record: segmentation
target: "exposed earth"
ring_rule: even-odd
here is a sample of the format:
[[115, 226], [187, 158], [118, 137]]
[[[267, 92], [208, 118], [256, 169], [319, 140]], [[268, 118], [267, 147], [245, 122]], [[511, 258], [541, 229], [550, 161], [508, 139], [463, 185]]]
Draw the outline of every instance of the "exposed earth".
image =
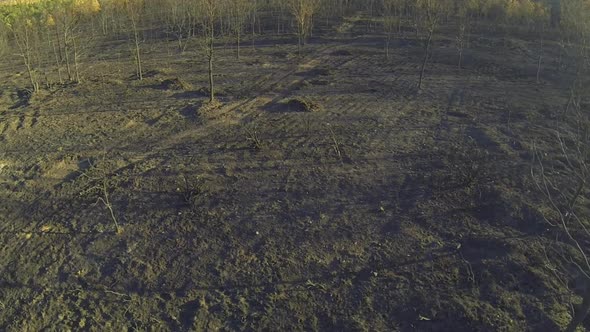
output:
[[312, 38], [299, 58], [294, 35], [265, 36], [245, 42], [238, 61], [230, 43], [217, 45], [216, 76], [220, 109], [205, 108], [207, 76], [204, 58], [198, 50], [177, 54], [172, 40], [145, 44], [147, 75], [143, 81], [134, 80], [126, 42], [102, 42], [85, 60], [82, 84], [53, 87], [31, 97], [22, 87], [27, 83], [17, 59], [4, 61], [0, 74], [0, 331], [64, 330], [250, 330], [553, 331], [564, 327], [571, 317], [571, 295], [552, 270], [544, 248], [555, 232], [543, 220], [540, 200], [529, 179], [533, 139], [542, 146], [555, 114], [567, 102], [566, 71], [557, 64], [558, 44], [547, 40], [541, 82], [536, 84], [537, 42], [521, 31], [506, 37], [502, 32], [474, 31], [459, 70], [452, 27], [445, 27], [435, 35], [433, 54], [421, 92], [415, 89], [424, 49], [410, 32], [393, 40], [389, 59], [385, 59], [384, 37], [357, 15], [337, 25], [317, 27], [323, 32]]

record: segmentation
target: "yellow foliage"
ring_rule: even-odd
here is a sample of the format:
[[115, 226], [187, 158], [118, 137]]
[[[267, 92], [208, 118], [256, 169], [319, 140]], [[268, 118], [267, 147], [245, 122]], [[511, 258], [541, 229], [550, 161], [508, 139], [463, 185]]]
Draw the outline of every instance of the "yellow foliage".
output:
[[44, 233], [50, 232], [53, 228], [51, 225], [45, 225], [41, 227], [40, 231]]
[[73, 7], [73, 8], [76, 13], [83, 14], [93, 14], [99, 12], [101, 8], [100, 3], [96, 0], [74, 0]]
[[46, 19], [46, 25], [49, 26], [55, 26], [55, 20], [53, 16], [52, 15], [48, 15]]
[[21, 5], [38, 3], [42, 0], [6, 0], [4, 1], [0, 1], [0, 5], [12, 6], [15, 5]]
[[544, 6], [537, 2], [530, 0], [509, 0], [507, 4], [507, 14], [510, 18], [515, 19], [519, 21], [537, 21], [548, 18], [548, 10]]

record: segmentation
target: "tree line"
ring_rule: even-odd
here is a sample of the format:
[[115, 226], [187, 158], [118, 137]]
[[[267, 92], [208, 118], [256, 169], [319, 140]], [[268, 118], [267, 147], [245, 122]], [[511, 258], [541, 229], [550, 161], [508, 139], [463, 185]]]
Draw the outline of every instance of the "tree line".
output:
[[[30, 88], [33, 92], [50, 85], [81, 81], [80, 62], [92, 40], [125, 38], [129, 41], [136, 77], [143, 80], [142, 48], [149, 38], [169, 38], [174, 40], [179, 53], [187, 52], [192, 39], [204, 40], [197, 52], [206, 59], [209, 74], [210, 100], [214, 99], [213, 78], [216, 38], [234, 39], [236, 58], [240, 58], [240, 48], [245, 38], [253, 39], [263, 34], [280, 34], [291, 33], [296, 36], [299, 55], [317, 24], [336, 24], [345, 17], [355, 12], [367, 13], [384, 35], [385, 54], [389, 57], [391, 40], [398, 37], [406, 38], [405, 27], [411, 26], [417, 39], [423, 41], [424, 51], [418, 87], [422, 87], [422, 80], [427, 62], [431, 55], [433, 37], [441, 25], [457, 24], [458, 67], [462, 66], [463, 50], [468, 43], [471, 29], [483, 22], [492, 22], [506, 26], [521, 26], [536, 32], [540, 41], [555, 19], [553, 13], [565, 13], [566, 20], [558, 19], [558, 28], [569, 35], [582, 28], [570, 15], [580, 15], [568, 9], [575, 3], [587, 3], [587, 0], [570, 0], [559, 2], [528, 0], [9, 0], [0, 3], [0, 53], [5, 60], [17, 54], [27, 74]], [[539, 73], [543, 55], [539, 55]]]

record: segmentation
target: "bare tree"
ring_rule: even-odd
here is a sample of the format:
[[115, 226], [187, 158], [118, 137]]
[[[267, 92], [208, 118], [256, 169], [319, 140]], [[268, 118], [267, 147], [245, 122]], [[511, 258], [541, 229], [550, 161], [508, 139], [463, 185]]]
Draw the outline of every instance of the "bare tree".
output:
[[576, 309], [570, 322], [565, 331], [572, 332], [587, 318], [590, 311], [590, 260], [588, 256], [590, 249], [587, 245], [590, 241], [590, 221], [588, 217], [590, 173], [590, 122], [589, 111], [582, 101], [587, 97], [582, 78], [588, 75], [588, 52], [587, 47], [590, 36], [590, 25], [586, 19], [590, 13], [590, 3], [585, 0], [571, 0], [563, 3], [561, 19], [563, 38], [571, 41], [571, 46], [574, 50], [576, 67], [576, 74], [570, 88], [570, 97], [554, 130], [554, 139], [544, 151], [534, 145], [534, 166], [531, 171], [532, 177], [539, 191], [543, 194], [548, 210], [544, 215], [546, 221], [559, 230], [570, 250], [557, 250], [560, 247], [555, 244], [557, 254], [555, 258], [556, 264], [563, 266], [567, 281], [575, 281], [574, 274], [580, 275], [583, 286], [582, 302]]
[[61, 66], [64, 60], [65, 61], [67, 77], [71, 81], [73, 80], [72, 69], [70, 58], [70, 53], [71, 39], [76, 37], [72, 36], [75, 23], [70, 16], [70, 13], [65, 6], [57, 2], [50, 2], [48, 5], [48, 28], [53, 29], [55, 33], [55, 44], [57, 53], [56, 55], [57, 69], [60, 81], [62, 81], [61, 74]]
[[367, 32], [371, 31], [373, 18], [375, 17], [375, 0], [366, 0], [362, 2], [364, 6], [363, 10], [368, 14], [368, 18], [366, 21], [366, 28]]
[[130, 30], [130, 34], [132, 39], [133, 49], [133, 56], [135, 64], [136, 70], [136, 75], [139, 80], [143, 80], [143, 72], [141, 52], [141, 38], [140, 34], [141, 30], [140, 26], [142, 17], [144, 13], [144, 5], [143, 0], [124, 0], [123, 4], [125, 13], [128, 20], [128, 25]]
[[264, 4], [258, 1], [260, 0], [251, 0], [252, 6], [249, 17], [252, 41], [252, 46], [256, 45], [255, 44], [256, 36], [256, 26], [258, 22], [259, 32], [260, 34], [261, 32], [259, 15], [259, 11], [263, 5]]
[[184, 52], [188, 46], [188, 42], [192, 36], [193, 22], [191, 18], [192, 10], [191, 11], [192, 1], [188, 0], [166, 0], [161, 3], [164, 8], [156, 8], [157, 12], [162, 14], [162, 9], [164, 10], [164, 17], [165, 31], [176, 39], [179, 52]]
[[[48, 13], [45, 21], [45, 27], [44, 32], [49, 50], [53, 53], [53, 61], [55, 61], [56, 70], [58, 75], [58, 80], [60, 84], [64, 84], [62, 73], [62, 58], [61, 46], [59, 43], [59, 34], [54, 34], [56, 24], [52, 14]], [[55, 36], [57, 38], [52, 38]]]
[[7, 5], [0, 6], [0, 18], [12, 36], [18, 50], [18, 54], [22, 59], [28, 75], [29, 80], [31, 84], [33, 92], [38, 92], [40, 89], [36, 63], [39, 63], [39, 38], [38, 34], [39, 28], [39, 23], [35, 18], [40, 16], [41, 10], [37, 4], [28, 2], [23, 0], [19, 0]]
[[471, 19], [470, 17], [468, 0], [462, 0], [457, 3], [457, 10], [458, 28], [456, 38], [456, 45], [458, 53], [458, 68], [462, 69], [463, 58], [463, 54], [464, 50], [469, 38]]
[[45, 6], [47, 13], [47, 18], [46, 23], [48, 30], [53, 29], [55, 33], [55, 42], [52, 46], [55, 55], [58, 73], [61, 83], [61, 62], [65, 60], [68, 79], [75, 82], [81, 82], [79, 61], [80, 55], [80, 44], [79, 39], [82, 32], [80, 28], [81, 21], [100, 11], [100, 3], [96, 0], [65, 0], [63, 1], [48, 1]]
[[3, 24], [1, 22], [0, 25], [0, 56], [3, 56], [8, 49], [9, 48], [8, 43], [7, 32]]
[[88, 162], [90, 167], [86, 171], [81, 173], [81, 177], [88, 181], [90, 186], [81, 192], [79, 196], [89, 196], [96, 199], [95, 205], [100, 203], [109, 211], [109, 215], [113, 223], [117, 235], [122, 234], [123, 230], [118, 221], [117, 215], [111, 196], [112, 192], [119, 184], [116, 177], [109, 173], [106, 158], [108, 152], [104, 151], [98, 165], [90, 160]]
[[297, 26], [298, 46], [298, 52], [300, 56], [302, 48], [311, 32], [313, 21], [313, 17], [317, 9], [319, 4], [319, 0], [288, 0], [288, 7], [294, 17], [296, 21]]
[[128, 24], [128, 19], [124, 9], [124, 0], [99, 0], [100, 7], [101, 9], [97, 16], [98, 16], [98, 21], [102, 35], [107, 36], [111, 34], [115, 34], [127, 30]]
[[400, 25], [401, 25], [403, 0], [382, 0], [383, 12], [383, 27], [385, 31], [386, 35], [386, 56], [389, 60], [390, 52], [390, 44], [395, 32], [401, 30]]
[[573, 55], [573, 61], [576, 67], [576, 76], [574, 81], [578, 81], [587, 74], [587, 71], [590, 64], [590, 21], [587, 19], [590, 14], [590, 2], [583, 0], [570, 0], [568, 1], [562, 1], [561, 14], [561, 31], [564, 48], [567, 48], [568, 53]]
[[553, 157], [551, 152], [541, 151], [535, 144], [534, 155], [534, 166], [531, 170], [532, 177], [537, 188], [543, 195], [550, 212], [544, 215], [546, 221], [552, 226], [559, 229], [565, 237], [565, 242], [575, 249], [576, 255], [569, 252], [556, 252], [560, 265], [569, 265], [567, 275], [571, 275], [575, 269], [583, 278], [584, 286], [587, 290], [582, 296], [582, 303], [577, 309], [566, 331], [573, 332], [577, 327], [590, 313], [590, 260], [588, 253], [590, 249], [586, 245], [590, 239], [590, 220], [588, 216], [586, 207], [590, 198], [588, 194], [588, 185], [590, 181], [590, 124], [587, 111], [576, 105], [570, 118], [558, 124], [554, 132], [554, 141], [550, 143], [550, 147], [557, 151], [557, 156]]
[[540, 83], [541, 66], [543, 58], [544, 40], [547, 28], [550, 23], [550, 10], [544, 4], [535, 2], [531, 0], [518, 1], [518, 2], [513, 1], [506, 3], [506, 12], [508, 21], [519, 26], [524, 26], [535, 34], [535, 38], [538, 42], [538, 55], [536, 58], [537, 65], [536, 78], [537, 83]]
[[417, 26], [422, 27], [422, 30], [426, 30], [426, 35], [424, 38], [424, 54], [421, 67], [418, 85], [417, 84], [418, 89], [421, 89], [426, 66], [431, 52], [431, 47], [434, 34], [439, 24], [443, 8], [442, 0], [417, 0], [416, 7]]
[[203, 30], [205, 35], [205, 43], [204, 47], [208, 63], [209, 91], [209, 102], [213, 103], [215, 99], [214, 80], [214, 76], [213, 72], [214, 68], [214, 56], [215, 28], [216, 20], [219, 14], [219, 4], [218, 0], [201, 0], [202, 15], [201, 19], [202, 19]]
[[276, 21], [276, 34], [278, 35], [285, 31], [285, 15], [289, 10], [290, 6], [288, 6], [287, 2], [282, 0], [272, 0], [270, 4], [266, 7], [271, 11], [273, 16]]
[[543, 59], [544, 55], [544, 46], [545, 40], [544, 42], [546, 26], [544, 19], [537, 22], [538, 44], [538, 56], [536, 76], [536, 83], [538, 84], [540, 83], [540, 79]]
[[240, 57], [240, 46], [241, 38], [243, 34], [247, 19], [253, 11], [256, 3], [249, 0], [229, 0], [230, 26], [232, 32], [236, 38], [237, 56], [238, 60]]

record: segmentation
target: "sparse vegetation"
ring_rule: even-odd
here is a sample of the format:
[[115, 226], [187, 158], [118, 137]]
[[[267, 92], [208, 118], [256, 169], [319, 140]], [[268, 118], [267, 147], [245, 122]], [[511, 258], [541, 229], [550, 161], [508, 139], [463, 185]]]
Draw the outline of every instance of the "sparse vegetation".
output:
[[[532, 170], [532, 176], [539, 191], [543, 193], [550, 212], [544, 214], [545, 219], [550, 226], [560, 229], [564, 237], [563, 241], [574, 246], [575, 250], [573, 253], [556, 245], [557, 263], [553, 263], [563, 268], [561, 272], [569, 278], [575, 275], [582, 275], [581, 280], [571, 280], [583, 283], [583, 288], [588, 288], [590, 284], [590, 265], [588, 257], [588, 250], [584, 244], [590, 238], [587, 207], [588, 195], [587, 186], [590, 180], [590, 167], [587, 163], [590, 153], [590, 121], [587, 116], [580, 108], [576, 107], [575, 111], [564, 122], [559, 124], [555, 132], [554, 138], [561, 155], [559, 160], [547, 160], [547, 152], [540, 150], [535, 146], [534, 153], [534, 166]], [[582, 294], [582, 302], [576, 310], [566, 331], [575, 331], [584, 320], [590, 312], [590, 295], [587, 291]]]
[[337, 156], [339, 160], [342, 160], [342, 154], [341, 145], [339, 140], [330, 124], [326, 124], [329, 132], [330, 139], [332, 144], [332, 148]]
[[102, 204], [108, 210], [111, 221], [112, 219], [116, 234], [122, 234], [123, 230], [118, 221], [117, 213], [115, 211], [111, 197], [112, 190], [117, 187], [116, 179], [109, 173], [106, 167], [106, 151], [102, 156], [102, 158], [98, 164], [93, 163], [91, 160], [88, 160], [89, 168], [80, 174], [85, 178], [90, 187], [84, 189], [80, 194], [82, 196], [89, 196], [96, 199], [95, 205], [98, 204]]
[[251, 126], [247, 126], [244, 128], [246, 135], [246, 139], [254, 150], [262, 150], [264, 146], [259, 136], [259, 132], [256, 126], [254, 125], [249, 125]]
[[182, 176], [182, 180], [177, 189], [182, 195], [183, 202], [189, 206], [191, 210], [195, 211], [198, 207], [198, 201], [201, 194], [202, 194], [201, 185], [198, 178], [194, 179], [190, 178], [183, 174]]
[[[590, 122], [586, 107], [579, 102], [587, 92], [579, 84], [580, 75], [587, 72], [587, 52], [578, 50], [573, 60], [577, 65], [568, 101], [558, 120], [544, 149], [535, 144], [533, 148], [534, 157], [531, 175], [538, 190], [544, 197], [543, 204], [547, 206], [543, 215], [546, 222], [551, 226], [559, 230], [556, 243], [551, 246], [553, 261], [548, 263], [564, 285], [581, 284], [581, 302], [572, 313], [572, 318], [564, 331], [571, 332], [576, 331], [590, 313], [590, 265], [588, 257], [589, 248], [585, 245], [590, 239], [589, 227], [588, 194], [587, 186], [590, 180], [590, 166], [588, 162], [590, 155]], [[574, 1], [565, 5], [562, 32], [574, 37], [578, 46], [583, 45], [590, 31], [587, 25], [579, 25], [577, 20], [590, 13], [590, 3], [582, 1]], [[558, 276], [564, 276], [563, 280]]]

